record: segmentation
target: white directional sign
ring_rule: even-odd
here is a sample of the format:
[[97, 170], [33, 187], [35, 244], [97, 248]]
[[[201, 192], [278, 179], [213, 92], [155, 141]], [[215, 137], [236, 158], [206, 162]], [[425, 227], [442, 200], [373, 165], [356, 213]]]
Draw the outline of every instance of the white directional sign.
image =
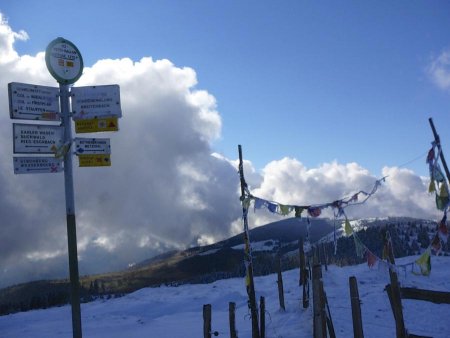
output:
[[76, 82], [81, 77], [83, 69], [83, 61], [80, 53], [76, 46], [71, 42], [63, 38], [57, 38], [48, 45], [45, 55], [45, 59], [47, 67], [52, 76], [61, 84], [71, 84]]
[[9, 107], [10, 111], [10, 117], [14, 119], [39, 120], [59, 120], [59, 89], [54, 87], [40, 86], [36, 85], [12, 82], [8, 84]]
[[75, 138], [75, 151], [77, 155], [90, 154], [111, 154], [110, 142], [110, 138]]
[[14, 173], [17, 174], [40, 173], [55, 173], [63, 171], [62, 160], [54, 157], [14, 157]]
[[120, 89], [118, 85], [105, 85], [102, 86], [73, 87], [71, 90], [72, 102], [72, 111], [74, 120], [99, 118], [110, 117], [122, 117], [120, 98]]
[[23, 124], [13, 123], [14, 146], [13, 153], [53, 153], [63, 145], [64, 127], [49, 125]]

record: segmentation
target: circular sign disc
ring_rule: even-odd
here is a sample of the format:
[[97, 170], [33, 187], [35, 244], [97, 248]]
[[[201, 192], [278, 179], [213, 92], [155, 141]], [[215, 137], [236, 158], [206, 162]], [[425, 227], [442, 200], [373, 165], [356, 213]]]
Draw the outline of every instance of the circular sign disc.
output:
[[47, 67], [51, 75], [61, 84], [73, 84], [81, 77], [83, 69], [83, 62], [81, 54], [75, 45], [71, 42], [63, 38], [59, 37], [51, 42], [47, 47], [45, 57]]

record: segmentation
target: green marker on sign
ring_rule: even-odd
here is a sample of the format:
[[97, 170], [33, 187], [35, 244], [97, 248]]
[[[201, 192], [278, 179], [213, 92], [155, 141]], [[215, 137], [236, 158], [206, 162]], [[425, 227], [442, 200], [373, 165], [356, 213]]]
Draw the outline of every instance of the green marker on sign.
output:
[[83, 69], [83, 60], [81, 54], [75, 45], [71, 42], [63, 38], [59, 37], [52, 41], [47, 47], [45, 57], [47, 67], [51, 75], [61, 84], [73, 84], [81, 77]]

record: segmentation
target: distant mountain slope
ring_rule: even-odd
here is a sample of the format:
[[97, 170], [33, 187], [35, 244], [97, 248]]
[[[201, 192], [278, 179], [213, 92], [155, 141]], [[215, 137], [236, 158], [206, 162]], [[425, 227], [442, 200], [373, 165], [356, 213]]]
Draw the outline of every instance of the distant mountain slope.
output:
[[[245, 270], [243, 262], [243, 235], [240, 234], [211, 245], [191, 248], [181, 251], [168, 252], [141, 262], [129, 269], [119, 272], [81, 277], [81, 297], [85, 302], [100, 297], [109, 297], [131, 292], [149, 286], [158, 286], [162, 284], [202, 283], [230, 277], [244, 276]], [[277, 255], [283, 255], [282, 263], [284, 270], [298, 266], [298, 239], [307, 235], [308, 220], [291, 218], [254, 228], [249, 232], [252, 245], [255, 275], [263, 275], [274, 272], [276, 264], [278, 264]], [[380, 250], [382, 242], [377, 228], [388, 225], [392, 228], [392, 236], [396, 244], [396, 257], [417, 252], [429, 242], [429, 233], [436, 226], [433, 221], [408, 218], [385, 218], [351, 221], [355, 230], [361, 229], [360, 237], [373, 252]], [[66, 279], [56, 281], [39, 281], [17, 285], [0, 290], [0, 314], [65, 304], [69, 299], [69, 284]], [[330, 260], [341, 265], [360, 263], [355, 257], [353, 240], [342, 236], [341, 222], [336, 223], [338, 238], [338, 254], [333, 255], [333, 237], [334, 221], [326, 219], [310, 219], [310, 242], [328, 242], [327, 249]]]

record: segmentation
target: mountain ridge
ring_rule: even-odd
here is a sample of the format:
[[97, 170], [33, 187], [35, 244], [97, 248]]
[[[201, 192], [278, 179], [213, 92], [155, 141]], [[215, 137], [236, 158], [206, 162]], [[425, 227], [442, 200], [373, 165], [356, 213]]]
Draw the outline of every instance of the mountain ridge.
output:
[[[128, 269], [116, 272], [80, 277], [80, 293], [82, 301], [86, 302], [101, 297], [111, 297], [132, 292], [145, 287], [157, 286], [164, 284], [203, 283], [225, 278], [245, 276], [243, 245], [243, 234], [241, 233], [213, 244], [189, 248], [185, 250], [167, 252], [143, 261]], [[298, 249], [298, 241], [300, 237], [306, 239], [308, 225], [310, 242], [326, 243], [331, 262], [342, 265], [357, 263], [351, 241], [342, 236], [342, 222], [322, 218], [307, 219], [289, 218], [251, 229], [250, 234], [255, 275], [263, 275], [274, 272], [279, 255], [282, 259], [283, 270], [298, 266], [298, 260], [295, 254]], [[0, 290], [0, 314], [4, 314], [38, 308], [44, 308], [69, 303], [69, 280], [64, 280], [36, 281], [15, 285]], [[416, 244], [418, 235], [411, 231], [420, 227], [422, 232], [430, 231], [437, 223], [429, 220], [406, 217], [390, 217], [386, 218], [364, 219], [352, 221], [355, 231], [362, 230], [361, 238], [365, 240], [374, 252], [380, 249], [381, 241], [377, 234], [377, 228], [381, 226], [395, 225], [408, 236], [409, 244], [396, 245], [399, 249], [398, 254], [413, 252], [411, 245], [415, 243], [414, 249], [417, 253], [425, 243]], [[332, 257], [334, 232], [335, 224], [338, 241], [338, 254]], [[405, 235], [399, 235], [395, 229], [392, 237], [400, 243], [404, 240]]]

